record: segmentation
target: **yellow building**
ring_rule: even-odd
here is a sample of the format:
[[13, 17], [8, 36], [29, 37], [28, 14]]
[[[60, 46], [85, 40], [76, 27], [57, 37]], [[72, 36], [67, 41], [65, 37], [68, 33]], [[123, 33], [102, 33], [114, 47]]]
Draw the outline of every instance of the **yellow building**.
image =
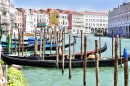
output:
[[54, 10], [52, 10], [54, 11], [49, 14], [50, 16], [50, 25], [57, 25], [58, 27], [59, 23], [59, 12], [58, 12]]

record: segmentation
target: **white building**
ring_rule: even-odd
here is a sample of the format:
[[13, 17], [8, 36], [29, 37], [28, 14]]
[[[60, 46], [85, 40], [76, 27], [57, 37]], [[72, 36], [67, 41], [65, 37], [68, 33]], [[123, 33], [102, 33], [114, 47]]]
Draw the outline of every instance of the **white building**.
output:
[[12, 25], [14, 24], [12, 24], [14, 20], [15, 10], [14, 6], [10, 0], [0, 0], [0, 23], [2, 24], [3, 30], [4, 31], [10, 30], [13, 26]]
[[[22, 29], [22, 22], [20, 22], [20, 21], [23, 21], [21, 20], [22, 19], [22, 17], [20, 18], [19, 16], [22, 16], [22, 12], [19, 11], [18, 9], [15, 9], [15, 18], [14, 19], [13, 33], [15, 32], [17, 34], [18, 33], [18, 29]], [[20, 21], [19, 21], [20, 20]]]
[[72, 15], [72, 33], [80, 33], [82, 30], [84, 34], [85, 29], [84, 31], [84, 24], [83, 19], [84, 21], [84, 15], [80, 13], [76, 12], [73, 12]]
[[59, 30], [60, 28], [62, 32], [64, 28], [66, 34], [67, 31], [68, 33], [68, 14], [63, 13], [59, 13]]
[[[42, 28], [47, 28], [48, 24], [49, 26], [49, 14], [45, 13], [47, 12], [43, 10], [38, 10], [37, 13], [37, 26], [38, 28], [36, 29], [40, 31], [41, 28], [44, 29]], [[38, 24], [41, 24], [39, 23], [47, 25], [46, 26], [46, 27], [38, 27]]]
[[28, 33], [34, 32], [32, 31], [34, 30], [33, 23], [33, 15], [31, 15], [31, 10], [30, 9], [26, 9], [25, 13], [23, 14], [27, 17], [25, 18], [26, 20], [26, 27], [24, 28], [26, 28], [25, 32]]
[[108, 22], [108, 13], [98, 12], [93, 12], [85, 11], [84, 13], [83, 11], [84, 17], [84, 23], [85, 33], [94, 33], [99, 29], [103, 29], [104, 32], [107, 32]]
[[122, 34], [122, 36], [125, 36], [130, 37], [130, 2], [127, 3], [123, 3], [122, 5], [118, 5], [118, 7], [117, 8], [113, 8], [113, 10], [111, 11], [109, 11], [109, 16], [108, 27], [108, 31], [111, 36], [112, 30], [113, 29], [115, 33], [116, 31]]

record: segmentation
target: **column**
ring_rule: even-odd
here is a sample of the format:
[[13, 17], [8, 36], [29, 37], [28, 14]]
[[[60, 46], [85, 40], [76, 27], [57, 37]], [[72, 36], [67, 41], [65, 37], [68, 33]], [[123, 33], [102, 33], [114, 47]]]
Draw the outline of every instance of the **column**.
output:
[[127, 26], [127, 38], [129, 38], [129, 26]]

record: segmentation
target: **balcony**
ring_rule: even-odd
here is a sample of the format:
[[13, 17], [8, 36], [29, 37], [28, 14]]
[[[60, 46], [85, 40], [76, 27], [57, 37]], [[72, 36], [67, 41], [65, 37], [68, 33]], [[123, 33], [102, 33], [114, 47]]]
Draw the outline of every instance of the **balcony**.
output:
[[10, 22], [10, 21], [6, 16], [2, 16], [1, 18], [1, 22], [3, 25], [11, 23]]
[[7, 13], [9, 10], [9, 8], [7, 7], [4, 9]]
[[9, 6], [4, 6], [0, 4], [1, 5], [0, 9], [3, 11], [7, 11], [5, 12], [9, 11]]
[[10, 19], [10, 21], [15, 21], [15, 18], [11, 16]]

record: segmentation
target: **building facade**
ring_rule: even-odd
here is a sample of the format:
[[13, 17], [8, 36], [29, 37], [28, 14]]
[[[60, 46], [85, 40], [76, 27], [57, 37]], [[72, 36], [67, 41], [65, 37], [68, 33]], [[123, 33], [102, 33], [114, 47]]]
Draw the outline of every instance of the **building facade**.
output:
[[72, 29], [72, 14], [70, 12], [68, 15], [68, 24], [69, 22], [68, 27], [68, 31], [71, 31]]
[[59, 13], [59, 28], [62, 32], [64, 30], [66, 34], [68, 31], [68, 24], [69, 26], [68, 21], [68, 14], [67, 14], [63, 12], [61, 13]]
[[82, 30], [84, 34], [84, 24], [83, 19], [84, 21], [84, 15], [80, 13], [76, 12], [73, 12], [72, 15], [72, 28], [71, 32], [74, 33], [80, 33]]
[[23, 17], [22, 13], [24, 13], [20, 10], [22, 9], [16, 8], [15, 11], [15, 22], [14, 20], [15, 25], [14, 29], [15, 33], [19, 30], [17, 29], [22, 29], [22, 23], [23, 19], [22, 21]]
[[107, 32], [108, 28], [107, 30], [108, 26], [108, 13], [98, 12], [93, 12], [85, 11], [84, 13], [83, 11], [84, 17], [84, 23], [85, 33], [95, 33], [98, 29], [102, 29], [104, 31], [102, 32]]
[[113, 28], [114, 32], [118, 32], [119, 33], [123, 36], [128, 37], [130, 37], [130, 2], [126, 3], [121, 4], [123, 5], [118, 5], [118, 7], [117, 8], [113, 8], [113, 10], [111, 11], [109, 11], [109, 15], [108, 26], [108, 31], [110, 35], [112, 34], [112, 30]]
[[12, 29], [14, 24], [15, 10], [14, 6], [10, 0], [0, 0], [0, 22], [2, 26], [4, 32], [5, 32]]
[[[37, 13], [37, 30], [39, 30], [39, 31], [44, 28], [48, 28], [47, 27], [49, 24], [49, 15], [46, 10], [38, 10]], [[44, 24], [44, 26], [43, 27], [39, 27], [38, 24]]]
[[[108, 13], [94, 12], [78, 12], [70, 10], [55, 9], [51, 9], [49, 8], [45, 10], [41, 9], [40, 10], [30, 9], [17, 8], [15, 9], [13, 4], [9, 1], [11, 0], [0, 0], [0, 12], [1, 16], [0, 17], [1, 23], [4, 23], [3, 27], [6, 31], [6, 27], [8, 29], [14, 28], [12, 29], [20, 29], [25, 32], [30, 33], [34, 32], [36, 28], [38, 28], [39, 23], [42, 23], [46, 25], [44, 28], [48, 28], [47, 26], [51, 26], [51, 28], [59, 30], [63, 30], [64, 29], [66, 33], [70, 31], [73, 33], [80, 33], [82, 30], [84, 34], [85, 33], [94, 33], [99, 29], [103, 29], [104, 32], [107, 32], [108, 17]], [[108, 26], [112, 27], [113, 23], [116, 20], [111, 20], [113, 15], [111, 14], [114, 12], [109, 12], [111, 16], [110, 19], [110, 25]]]

